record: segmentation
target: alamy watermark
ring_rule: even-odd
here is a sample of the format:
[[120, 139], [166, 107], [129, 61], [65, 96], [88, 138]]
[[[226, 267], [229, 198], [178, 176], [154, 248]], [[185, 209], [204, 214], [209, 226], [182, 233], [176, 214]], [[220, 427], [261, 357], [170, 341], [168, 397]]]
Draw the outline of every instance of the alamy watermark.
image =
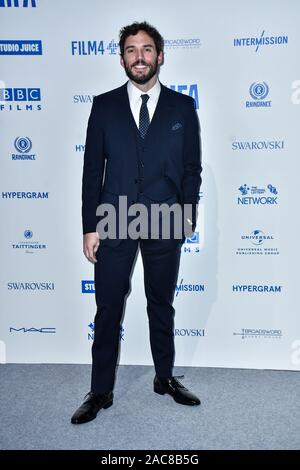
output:
[[195, 229], [194, 225], [197, 215], [198, 204], [182, 204], [175, 202], [170, 205], [166, 202], [160, 203], [152, 203], [148, 205], [142, 203], [134, 203], [128, 207], [127, 196], [118, 196], [118, 201], [116, 204], [106, 203], [102, 203], [98, 206], [96, 214], [100, 219], [97, 225], [97, 229], [100, 239], [117, 239], [115, 238], [125, 239], [130, 238], [135, 240], [139, 238], [164, 239], [182, 239], [182, 237], [190, 237]]

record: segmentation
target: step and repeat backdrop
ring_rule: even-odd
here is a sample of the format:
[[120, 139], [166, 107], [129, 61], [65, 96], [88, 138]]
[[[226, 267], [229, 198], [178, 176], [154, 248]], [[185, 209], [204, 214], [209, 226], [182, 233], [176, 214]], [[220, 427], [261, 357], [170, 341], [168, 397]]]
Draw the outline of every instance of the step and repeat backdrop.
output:
[[[212, 0], [131, 2], [94, 0], [0, 0], [0, 133], [1, 277], [0, 362], [27, 363], [90, 363], [95, 311], [93, 267], [84, 257], [82, 250], [81, 205], [81, 182], [86, 129], [93, 96], [120, 86], [127, 80], [119, 60], [118, 34], [121, 27], [134, 21], [146, 20], [158, 28], [165, 40], [165, 60], [160, 72], [160, 80], [166, 86], [195, 98], [202, 130], [203, 152], [203, 182], [200, 195], [199, 220], [195, 235], [182, 246], [181, 264], [174, 304], [176, 311], [174, 335], [177, 349], [176, 366], [193, 366], [300, 370], [299, 250], [300, 66], [299, 0], [255, 0], [251, 2]], [[134, 272], [124, 320], [120, 329], [120, 364], [152, 364], [140, 254]]]

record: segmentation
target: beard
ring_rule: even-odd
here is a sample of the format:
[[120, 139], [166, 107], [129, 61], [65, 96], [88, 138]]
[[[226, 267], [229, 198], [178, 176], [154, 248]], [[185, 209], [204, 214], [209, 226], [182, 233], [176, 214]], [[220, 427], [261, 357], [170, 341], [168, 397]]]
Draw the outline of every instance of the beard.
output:
[[[145, 84], [157, 73], [158, 65], [158, 58], [154, 63], [150, 64], [142, 60], [136, 62], [130, 66], [124, 61], [124, 66], [127, 77], [134, 82], [138, 84]], [[147, 72], [146, 72], [142, 75], [137, 75], [132, 72], [132, 68], [137, 65], [144, 65], [149, 67]]]

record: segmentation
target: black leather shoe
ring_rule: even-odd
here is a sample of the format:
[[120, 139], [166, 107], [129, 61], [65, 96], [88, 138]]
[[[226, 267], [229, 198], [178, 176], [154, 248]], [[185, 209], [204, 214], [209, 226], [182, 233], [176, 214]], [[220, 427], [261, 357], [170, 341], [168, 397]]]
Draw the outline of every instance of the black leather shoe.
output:
[[106, 394], [101, 394], [97, 395], [91, 392], [89, 392], [85, 397], [84, 401], [80, 407], [76, 411], [73, 415], [71, 419], [71, 424], [80, 424], [88, 422], [96, 418], [98, 411], [103, 408], [106, 409], [113, 405], [113, 391]]
[[[200, 401], [198, 397], [192, 393], [179, 382], [176, 377], [166, 378], [159, 378], [155, 375], [154, 382], [154, 392], [155, 392], [161, 395], [167, 394], [171, 395], [176, 402], [185, 405], [195, 406], [196, 405], [200, 405]], [[180, 376], [181, 378], [185, 376]]]

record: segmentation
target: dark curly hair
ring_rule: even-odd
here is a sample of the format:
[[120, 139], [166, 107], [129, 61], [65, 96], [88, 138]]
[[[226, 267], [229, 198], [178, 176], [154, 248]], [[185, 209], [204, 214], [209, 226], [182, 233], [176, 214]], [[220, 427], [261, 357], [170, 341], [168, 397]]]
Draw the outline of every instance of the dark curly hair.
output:
[[156, 28], [155, 28], [147, 22], [143, 21], [144, 22], [135, 22], [130, 25], [122, 27], [119, 34], [119, 45], [122, 58], [124, 54], [124, 47], [126, 39], [131, 35], [136, 35], [139, 31], [143, 31], [149, 35], [154, 41], [157, 53], [158, 55], [162, 50], [163, 52], [164, 42], [163, 38]]

